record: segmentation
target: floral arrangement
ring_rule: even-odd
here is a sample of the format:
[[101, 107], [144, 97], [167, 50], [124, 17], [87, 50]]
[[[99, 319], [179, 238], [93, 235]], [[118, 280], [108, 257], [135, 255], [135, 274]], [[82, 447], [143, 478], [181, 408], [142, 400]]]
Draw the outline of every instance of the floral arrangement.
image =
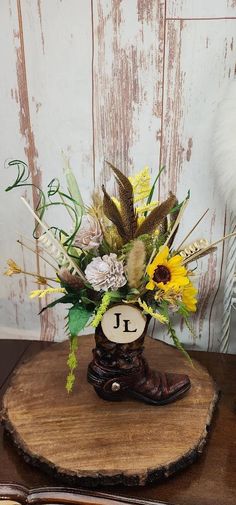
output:
[[[144, 312], [166, 326], [174, 344], [188, 356], [181, 344], [173, 326], [173, 316], [178, 313], [190, 330], [189, 315], [197, 309], [197, 290], [193, 283], [195, 271], [189, 267], [190, 262], [214, 250], [217, 243], [209, 244], [207, 240], [200, 240], [183, 249], [182, 245], [206, 213], [199, 220], [181, 244], [177, 248], [173, 244], [182, 217], [189, 200], [189, 193], [183, 202], [179, 203], [175, 195], [170, 192], [168, 198], [162, 202], [153, 201], [156, 183], [164, 168], [163, 166], [152, 185], [148, 166], [133, 176], [127, 177], [119, 170], [108, 162], [119, 188], [117, 198], [109, 194], [104, 186], [93, 192], [90, 207], [84, 204], [75, 177], [67, 161], [65, 169], [65, 175], [67, 190], [63, 190], [59, 181], [54, 178], [48, 185], [47, 194], [37, 187], [39, 201], [35, 212], [23, 197], [23, 201], [35, 218], [36, 225], [33, 234], [37, 242], [37, 252], [54, 273], [47, 277], [32, 273], [26, 272], [11, 259], [8, 260], [8, 268], [5, 274], [9, 276], [22, 273], [31, 275], [41, 287], [29, 293], [31, 298], [60, 294], [61, 295], [42, 308], [41, 312], [60, 303], [68, 305], [66, 320], [66, 332], [70, 340], [70, 350], [68, 360], [69, 371], [66, 386], [69, 393], [72, 389], [75, 379], [75, 369], [77, 365], [77, 336], [87, 326], [97, 327], [109, 306], [113, 303], [122, 302], [136, 305]], [[49, 226], [44, 220], [45, 211], [54, 206], [61, 206], [68, 212], [71, 222], [70, 230], [65, 230], [59, 226]], [[30, 174], [25, 163], [15, 160], [8, 164], [17, 168], [17, 179], [5, 191], [29, 185]], [[19, 244], [35, 252], [28, 240], [18, 240]]]

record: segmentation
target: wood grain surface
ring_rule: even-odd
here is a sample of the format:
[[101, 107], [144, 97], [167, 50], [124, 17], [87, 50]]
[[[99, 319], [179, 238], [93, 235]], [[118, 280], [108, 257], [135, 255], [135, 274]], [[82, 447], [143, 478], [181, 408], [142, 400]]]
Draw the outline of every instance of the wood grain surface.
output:
[[[221, 395], [213, 420], [206, 449], [196, 463], [175, 474], [171, 477], [147, 486], [125, 487], [120, 485], [103, 487], [103, 493], [110, 499], [116, 499], [119, 495], [122, 500], [130, 499], [145, 502], [152, 501], [164, 503], [170, 505], [212, 505], [235, 505], [236, 485], [235, 479], [236, 465], [236, 424], [235, 420], [236, 412], [235, 405], [236, 359], [235, 355], [191, 351], [192, 357], [204, 365], [220, 387]], [[74, 489], [62, 487], [62, 481], [25, 462], [20, 454], [16, 450], [9, 437], [4, 433], [3, 426], [0, 426], [0, 496], [24, 503], [49, 503], [55, 502], [79, 503], [81, 494], [93, 492], [84, 488]], [[14, 367], [16, 367], [23, 354], [23, 346], [25, 346], [24, 360], [36, 355], [39, 351], [57, 345], [49, 342], [25, 342], [0, 340], [0, 402], [12, 376]]]
[[67, 343], [60, 344], [42, 352], [19, 368], [14, 377], [3, 399], [3, 421], [17, 446], [28, 461], [52, 474], [57, 474], [65, 481], [75, 483], [81, 482], [86, 485], [113, 484], [143, 485], [170, 475], [194, 461], [204, 446], [213, 411], [217, 398], [216, 388], [206, 369], [194, 361], [194, 367], [187, 363], [181, 353], [174, 348], [148, 338], [146, 344], [146, 355], [153, 367], [168, 371], [187, 372], [191, 377], [192, 389], [183, 399], [164, 407], [153, 407], [133, 400], [111, 403], [99, 399], [86, 381], [86, 372], [93, 344], [93, 337], [82, 337], [79, 349], [79, 376], [74, 392], [70, 397], [65, 390]]

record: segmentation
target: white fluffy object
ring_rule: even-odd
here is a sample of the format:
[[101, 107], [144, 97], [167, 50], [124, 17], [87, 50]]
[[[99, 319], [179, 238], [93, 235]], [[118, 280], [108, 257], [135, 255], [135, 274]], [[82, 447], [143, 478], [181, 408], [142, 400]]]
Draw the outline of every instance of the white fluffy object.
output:
[[236, 216], [236, 80], [230, 81], [230, 83], [226, 91], [226, 95], [220, 103], [216, 112], [215, 123], [213, 138], [213, 168], [219, 190], [219, 191], [227, 204]]

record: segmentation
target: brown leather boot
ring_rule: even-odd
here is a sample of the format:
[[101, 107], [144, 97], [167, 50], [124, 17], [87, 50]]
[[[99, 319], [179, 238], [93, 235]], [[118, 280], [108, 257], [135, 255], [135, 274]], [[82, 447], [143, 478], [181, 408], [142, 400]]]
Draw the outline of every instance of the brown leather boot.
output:
[[121, 401], [125, 395], [131, 396], [150, 404], [159, 405], [167, 404], [176, 400], [181, 397], [190, 389], [191, 385], [189, 377], [183, 374], [169, 373], [165, 373], [151, 370], [147, 362], [143, 356], [143, 346], [146, 330], [140, 338], [133, 342], [128, 344], [119, 344], [112, 342], [107, 339], [99, 325], [95, 332], [96, 347], [93, 351], [93, 361], [89, 364], [87, 377], [88, 381], [94, 388], [97, 394], [105, 400], [114, 401]]

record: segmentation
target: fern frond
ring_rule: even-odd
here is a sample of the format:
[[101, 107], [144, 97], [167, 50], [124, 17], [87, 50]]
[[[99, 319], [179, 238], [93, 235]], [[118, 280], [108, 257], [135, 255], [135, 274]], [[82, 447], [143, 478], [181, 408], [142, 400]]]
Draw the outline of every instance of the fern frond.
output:
[[111, 301], [112, 295], [110, 292], [106, 292], [103, 296], [101, 303], [97, 310], [96, 314], [91, 324], [92, 327], [96, 328], [99, 324], [101, 322], [102, 318], [108, 307]]
[[187, 351], [185, 350], [176, 333], [174, 328], [173, 327], [169, 321], [168, 330], [168, 332], [173, 341], [173, 342], [178, 350], [180, 350], [190, 363], [193, 367], [193, 363], [191, 358]]
[[67, 376], [66, 385], [67, 392], [70, 393], [72, 392], [75, 380], [75, 374], [74, 372], [76, 368], [78, 363], [77, 360], [77, 354], [78, 344], [77, 337], [73, 336], [74, 337], [70, 337], [70, 349], [67, 361], [68, 369], [69, 367], [69, 372]]

